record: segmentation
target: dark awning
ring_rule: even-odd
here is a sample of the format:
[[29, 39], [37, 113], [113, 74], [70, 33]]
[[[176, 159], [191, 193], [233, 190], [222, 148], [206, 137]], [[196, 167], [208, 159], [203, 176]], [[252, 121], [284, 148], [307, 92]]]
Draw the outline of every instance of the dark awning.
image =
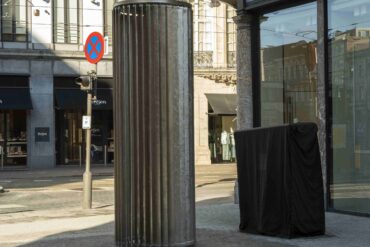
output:
[[[67, 110], [80, 109], [86, 109], [86, 92], [82, 91], [78, 89], [55, 89], [56, 107], [59, 109]], [[97, 100], [93, 102], [93, 110], [113, 110], [112, 99], [112, 89], [98, 89], [97, 94]]]
[[237, 99], [236, 94], [206, 94], [208, 101], [212, 108], [214, 112], [213, 113], [217, 115], [236, 115]]
[[30, 94], [30, 89], [28, 88], [0, 88], [0, 109], [7, 110], [27, 110], [32, 109], [32, 104]]

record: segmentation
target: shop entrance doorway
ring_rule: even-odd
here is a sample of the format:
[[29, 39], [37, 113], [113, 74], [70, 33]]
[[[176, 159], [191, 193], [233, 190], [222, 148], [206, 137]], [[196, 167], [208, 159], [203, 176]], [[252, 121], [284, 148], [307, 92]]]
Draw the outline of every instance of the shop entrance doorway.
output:
[[[79, 110], [58, 110], [56, 115], [57, 115], [56, 127], [57, 127], [57, 139], [56, 143], [57, 157], [57, 164], [62, 165], [76, 165], [83, 164], [85, 159], [85, 132], [82, 128], [82, 121], [83, 111]], [[112, 111], [108, 110], [107, 111], [95, 110], [93, 113], [92, 129], [91, 160], [93, 164], [109, 164], [113, 162], [113, 140], [112, 136], [113, 128], [113, 124]]]

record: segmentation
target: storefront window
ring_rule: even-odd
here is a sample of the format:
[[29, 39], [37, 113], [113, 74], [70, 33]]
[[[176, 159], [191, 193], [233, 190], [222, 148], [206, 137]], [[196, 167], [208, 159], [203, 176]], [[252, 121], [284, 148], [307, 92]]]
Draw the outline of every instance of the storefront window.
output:
[[0, 111], [0, 157], [1, 167], [18, 166], [25, 166], [27, 162], [27, 145], [26, 118], [27, 114], [25, 110], [7, 110], [5, 111]]
[[308, 122], [317, 122], [317, 51], [316, 47], [317, 43], [317, 3], [307, 4], [266, 14], [260, 17], [260, 28], [261, 32], [260, 36], [261, 44], [260, 56], [261, 64], [261, 122], [262, 126], [269, 126], [280, 125], [285, 123]]
[[328, 0], [329, 18], [328, 28], [329, 46], [329, 74], [332, 90], [332, 134], [333, 162], [331, 188], [331, 199], [332, 205], [335, 209], [360, 213], [370, 213], [370, 106], [370, 84], [368, 79], [370, 74], [370, 2], [360, 0], [346, 1], [340, 0]]
[[231, 163], [236, 161], [235, 145], [234, 132], [236, 128], [236, 116], [209, 116], [209, 146], [211, 154], [211, 163]]

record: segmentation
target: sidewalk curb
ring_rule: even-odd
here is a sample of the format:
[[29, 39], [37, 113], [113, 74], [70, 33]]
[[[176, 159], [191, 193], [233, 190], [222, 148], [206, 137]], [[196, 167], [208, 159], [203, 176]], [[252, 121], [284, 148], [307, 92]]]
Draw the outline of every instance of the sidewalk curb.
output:
[[[44, 176], [46, 175], [40, 176], [33, 176], [15, 177], [7, 177], [7, 179], [19, 180], [20, 179], [33, 179], [35, 178], [40, 179], [55, 178], [72, 177], [81, 177], [83, 176], [83, 172], [82, 174], [68, 174], [58, 175]], [[93, 172], [92, 176], [94, 177], [99, 176], [104, 176], [111, 177], [115, 175], [112, 173], [100, 173], [94, 174]]]
[[[17, 170], [0, 171], [0, 179], [11, 179], [15, 180], [30, 179], [39, 179], [54, 178], [54, 179], [66, 177], [82, 177], [85, 170], [82, 168], [77, 167], [71, 168], [67, 168], [61, 167], [63, 168], [55, 168], [35, 170], [28, 169], [26, 170]], [[93, 176], [98, 177], [105, 176], [109, 177], [114, 176], [114, 167], [98, 167], [96, 168], [92, 168], [92, 172]]]

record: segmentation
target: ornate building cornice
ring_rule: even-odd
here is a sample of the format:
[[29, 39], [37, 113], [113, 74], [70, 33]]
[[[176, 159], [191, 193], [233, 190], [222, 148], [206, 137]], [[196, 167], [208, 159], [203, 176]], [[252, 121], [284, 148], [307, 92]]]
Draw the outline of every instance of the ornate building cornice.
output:
[[211, 80], [215, 81], [217, 83], [223, 83], [227, 85], [231, 85], [236, 84], [236, 72], [235, 68], [229, 68], [231, 69], [226, 68], [214, 69], [216, 68], [208, 69], [199, 69], [195, 68], [194, 71], [194, 75], [200, 77]]

